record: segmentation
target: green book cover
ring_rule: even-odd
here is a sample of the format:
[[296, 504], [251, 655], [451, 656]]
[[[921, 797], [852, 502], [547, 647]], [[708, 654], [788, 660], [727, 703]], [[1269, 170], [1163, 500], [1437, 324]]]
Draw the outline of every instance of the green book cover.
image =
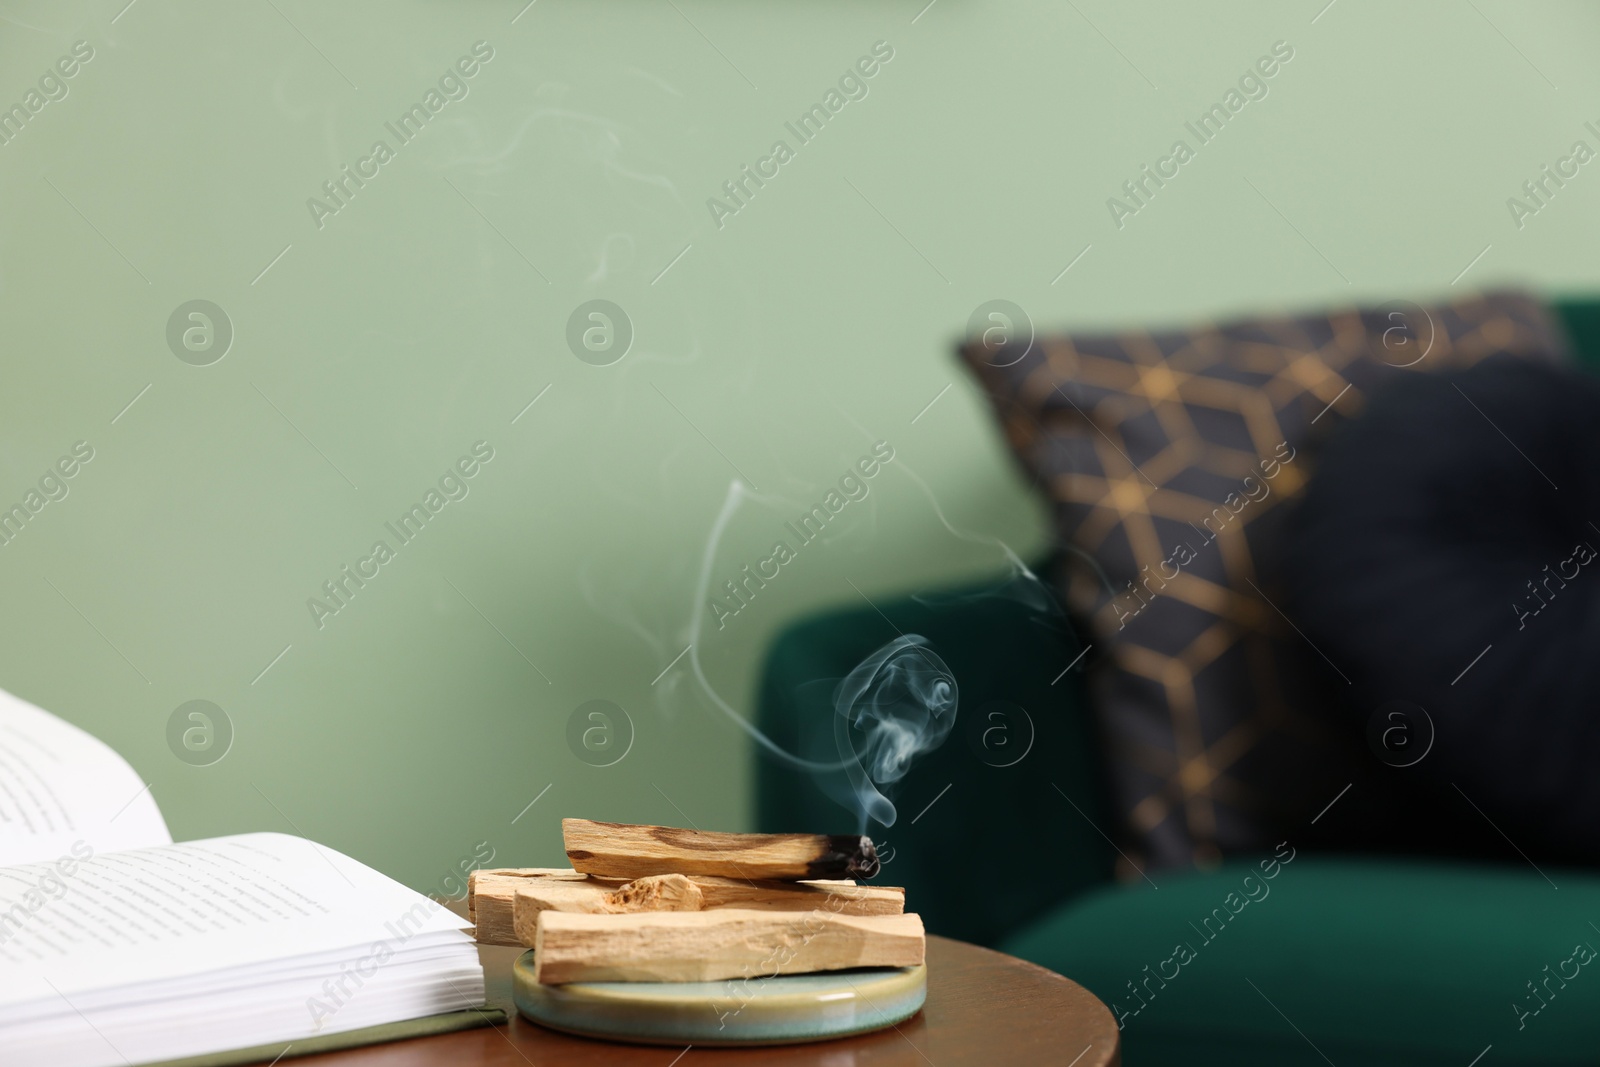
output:
[[503, 1024], [508, 1016], [499, 1008], [477, 1008], [334, 1033], [323, 1034], [290, 1042], [279, 1042], [144, 1065], [138, 1067], [234, 1067], [247, 1064], [277, 1062], [283, 1059], [368, 1045], [447, 1033], [483, 1026]]

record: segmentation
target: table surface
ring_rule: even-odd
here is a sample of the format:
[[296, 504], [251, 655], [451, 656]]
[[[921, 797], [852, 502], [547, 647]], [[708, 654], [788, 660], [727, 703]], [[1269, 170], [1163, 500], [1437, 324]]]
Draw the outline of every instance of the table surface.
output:
[[735, 1048], [632, 1046], [575, 1037], [548, 1030], [517, 1016], [511, 999], [511, 967], [522, 949], [480, 946], [489, 1003], [507, 1010], [508, 1024], [295, 1059], [294, 1067], [561, 1067], [672, 1067], [770, 1065], [777, 1067], [955, 1067], [966, 1065], [1113, 1067], [1120, 1063], [1118, 1031], [1111, 1012], [1087, 990], [1072, 981], [1025, 961], [962, 942], [930, 936], [927, 943], [928, 995], [923, 1011], [897, 1027], [861, 1036], [802, 1045]]

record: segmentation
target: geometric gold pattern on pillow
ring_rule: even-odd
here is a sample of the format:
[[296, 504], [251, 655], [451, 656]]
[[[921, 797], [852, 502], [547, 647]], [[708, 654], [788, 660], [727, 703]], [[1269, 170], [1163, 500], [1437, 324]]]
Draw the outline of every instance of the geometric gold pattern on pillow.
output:
[[1526, 296], [1502, 292], [1398, 313], [1392, 308], [1253, 320], [1178, 331], [1059, 336], [994, 348], [968, 342], [960, 354], [985, 385], [1013, 450], [1053, 506], [1057, 536], [1068, 551], [1066, 601], [1091, 634], [1097, 656], [1090, 678], [1096, 711], [1108, 746], [1115, 806], [1141, 865], [1210, 865], [1226, 854], [1268, 849], [1356, 776], [1356, 762], [1373, 758], [1330, 712], [1331, 701], [1348, 698], [1346, 681], [1302, 639], [1278, 609], [1273, 570], [1281, 521], [1311, 474], [1318, 441], [1360, 409], [1368, 392], [1395, 376], [1469, 365], [1494, 354], [1558, 360], [1564, 341], [1541, 303]]

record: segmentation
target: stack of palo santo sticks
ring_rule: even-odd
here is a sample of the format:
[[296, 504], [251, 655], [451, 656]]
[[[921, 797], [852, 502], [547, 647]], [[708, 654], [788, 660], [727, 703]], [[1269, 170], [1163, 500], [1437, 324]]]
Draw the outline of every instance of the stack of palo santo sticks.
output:
[[870, 838], [805, 834], [726, 834], [663, 827], [563, 819], [564, 846], [572, 868], [479, 869], [469, 876], [468, 907], [479, 943], [532, 947], [537, 981], [548, 984], [603, 981], [691, 982], [868, 967], [904, 967], [923, 963], [925, 940], [920, 916], [904, 912], [904, 889], [856, 884], [877, 874], [879, 862]]

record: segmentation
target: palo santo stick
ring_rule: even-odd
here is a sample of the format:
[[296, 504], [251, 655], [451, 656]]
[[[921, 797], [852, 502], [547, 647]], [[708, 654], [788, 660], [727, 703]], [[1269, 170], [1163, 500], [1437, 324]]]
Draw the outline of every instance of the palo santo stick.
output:
[[728, 834], [655, 826], [562, 819], [565, 850], [575, 870], [594, 875], [631, 878], [667, 873], [717, 876], [744, 880], [761, 879], [794, 880], [876, 876], [880, 863], [871, 839], [863, 836], [805, 834]]
[[474, 918], [479, 883], [495, 879], [536, 878], [565, 878], [582, 880], [585, 876], [570, 868], [504, 868], [500, 869], [478, 868], [468, 873], [467, 906], [469, 919]]
[[467, 899], [468, 917], [476, 926], [475, 936], [480, 943], [513, 946], [520, 945], [514, 932], [514, 896], [517, 888], [532, 881], [584, 881], [587, 877], [569, 868], [508, 868], [504, 869], [478, 869], [469, 873]]
[[[535, 944], [538, 914], [543, 911], [595, 914], [617, 914], [650, 911], [689, 911], [731, 907], [745, 909], [802, 912], [817, 910], [832, 914], [877, 915], [898, 914], [904, 911], [904, 890], [899, 887], [862, 887], [846, 882], [747, 882], [713, 877], [670, 874], [638, 879], [616, 887], [613, 880], [526, 879], [516, 884], [511, 928], [518, 943], [531, 947]], [[479, 936], [482, 941], [484, 924], [480, 923]]]
[[799, 914], [741, 909], [721, 909], [697, 912], [650, 912], [620, 915], [598, 915], [547, 911], [539, 913], [535, 942], [535, 978], [542, 983], [555, 984], [584, 981], [708, 981], [738, 977], [758, 977], [860, 967], [904, 967], [923, 963], [926, 939], [920, 917], [912, 913], [884, 916], [853, 916], [811, 912]]

